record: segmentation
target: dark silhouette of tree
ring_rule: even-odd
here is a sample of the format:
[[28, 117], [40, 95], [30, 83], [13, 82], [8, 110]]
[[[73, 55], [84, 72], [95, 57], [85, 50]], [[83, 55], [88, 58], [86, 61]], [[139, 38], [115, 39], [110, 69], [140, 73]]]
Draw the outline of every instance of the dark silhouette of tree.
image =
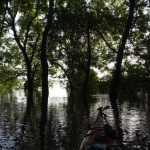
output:
[[47, 115], [47, 111], [48, 99], [49, 93], [48, 76], [48, 69], [47, 54], [47, 50], [46, 45], [47, 47], [47, 41], [48, 35], [51, 25], [53, 17], [54, 1], [55, 0], [49, 0], [49, 6], [47, 16], [47, 22], [42, 36], [41, 51], [41, 59], [42, 75], [42, 117], [44, 117], [44, 119]]
[[115, 69], [113, 75], [112, 82], [111, 80], [109, 95], [111, 101], [116, 100], [118, 95], [119, 85], [121, 77], [121, 68], [122, 64], [123, 56], [124, 51], [127, 39], [128, 39], [130, 30], [131, 28], [134, 16], [135, 0], [129, 0], [129, 13], [128, 17], [124, 31], [119, 48], [117, 52], [116, 62]]

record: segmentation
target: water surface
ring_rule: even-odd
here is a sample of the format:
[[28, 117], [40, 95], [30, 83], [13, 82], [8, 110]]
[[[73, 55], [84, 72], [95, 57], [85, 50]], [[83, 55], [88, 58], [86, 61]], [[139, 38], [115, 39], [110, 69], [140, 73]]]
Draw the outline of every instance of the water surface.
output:
[[[41, 103], [40, 99], [41, 93], [36, 91], [34, 94], [34, 103], [32, 104], [31, 111], [30, 115], [25, 115], [27, 114], [26, 105], [26, 93], [22, 90], [13, 90], [7, 93], [5, 91], [1, 94], [0, 99], [0, 149], [5, 150], [9, 150], [13, 149], [18, 150], [38, 150], [42, 149], [57, 150], [76, 150], [95, 118], [97, 113], [97, 108], [101, 106], [111, 105], [108, 98], [108, 94], [94, 94], [86, 97], [75, 95], [73, 97], [69, 97], [65, 89], [57, 84], [49, 89], [50, 93], [48, 107], [48, 116], [46, 124], [43, 123], [41, 128], [40, 126], [41, 116], [40, 102]], [[148, 97], [144, 95], [141, 97], [130, 100], [130, 98], [120, 99], [119, 102], [120, 120], [118, 121], [115, 117], [113, 108], [106, 111], [108, 118], [109, 123], [115, 128], [119, 125], [123, 132], [123, 142], [125, 146], [131, 149], [139, 149], [143, 150], [149, 147], [150, 143], [150, 107], [148, 107]], [[45, 129], [44, 135], [42, 129], [42, 128]]]

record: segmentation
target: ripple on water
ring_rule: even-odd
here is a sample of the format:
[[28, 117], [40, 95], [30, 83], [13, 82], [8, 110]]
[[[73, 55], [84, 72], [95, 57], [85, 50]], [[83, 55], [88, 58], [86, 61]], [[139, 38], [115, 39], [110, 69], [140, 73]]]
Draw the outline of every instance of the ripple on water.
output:
[[[56, 86], [55, 93], [49, 98], [48, 113], [48, 118], [45, 135], [46, 145], [49, 149], [55, 150], [59, 149], [66, 150], [72, 150], [73, 146], [75, 148], [81, 141], [84, 136], [89, 128], [89, 125], [94, 121], [97, 114], [97, 108], [103, 106], [110, 105], [109, 99], [107, 94], [93, 95], [87, 109], [86, 110], [86, 105], [83, 104], [83, 99], [68, 101], [67, 95], [60, 94], [62, 95], [58, 95], [58, 91]], [[40, 136], [39, 126], [40, 103], [36, 102], [32, 110], [32, 115], [25, 125], [22, 121], [26, 107], [26, 102], [24, 102], [25, 94], [18, 92], [17, 95], [21, 97], [18, 101], [14, 93], [12, 98], [5, 96], [5, 99], [0, 98], [0, 146], [2, 146], [4, 150], [13, 149], [16, 145], [15, 149], [19, 149], [22, 143], [25, 150], [30, 146], [31, 149], [38, 149], [41, 141]], [[131, 148], [144, 150], [142, 146], [144, 142], [144, 147], [148, 147], [150, 134], [150, 118], [149, 114], [148, 109], [143, 109], [143, 107], [136, 107], [136, 105], [130, 106], [128, 102], [125, 101], [123, 104], [119, 105], [119, 109], [121, 110], [121, 122], [122, 120], [121, 128], [123, 129], [124, 137], [124, 144]], [[105, 111], [108, 116], [108, 120], [115, 128], [115, 121], [114, 117], [113, 110], [110, 109]], [[24, 138], [20, 139], [22, 132], [24, 132]], [[22, 128], [26, 128], [23, 131]], [[74, 143], [71, 142], [74, 141]]]

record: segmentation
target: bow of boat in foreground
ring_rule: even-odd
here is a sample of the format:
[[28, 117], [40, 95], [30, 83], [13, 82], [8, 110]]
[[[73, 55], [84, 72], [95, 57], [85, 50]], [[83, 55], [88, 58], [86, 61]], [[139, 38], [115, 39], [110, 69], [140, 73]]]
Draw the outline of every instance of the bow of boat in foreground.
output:
[[101, 107], [97, 109], [98, 111], [98, 113], [95, 121], [85, 137], [82, 142], [80, 146], [79, 150], [123, 150], [122, 146], [121, 145], [118, 141], [116, 137], [116, 133], [108, 123], [106, 118], [107, 116], [103, 111], [110, 108], [111, 107], [107, 106], [105, 108]]

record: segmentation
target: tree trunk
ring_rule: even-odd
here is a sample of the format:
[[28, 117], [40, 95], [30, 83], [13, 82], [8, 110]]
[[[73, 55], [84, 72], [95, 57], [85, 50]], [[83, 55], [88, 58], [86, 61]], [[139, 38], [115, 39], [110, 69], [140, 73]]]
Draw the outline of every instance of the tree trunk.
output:
[[133, 19], [134, 11], [135, 4], [135, 0], [129, 0], [130, 5], [129, 8], [129, 13], [127, 22], [125, 28], [121, 42], [121, 44], [120, 45], [117, 53], [116, 64], [112, 80], [110, 85], [110, 89], [109, 94], [110, 100], [112, 100], [116, 101], [118, 95], [119, 85], [121, 77], [121, 68], [123, 56], [124, 48], [125, 50], [125, 45], [129, 35], [129, 32], [131, 28]]
[[[49, 94], [48, 79], [48, 69], [47, 54], [46, 47], [48, 34], [51, 24], [53, 16], [53, 10], [54, 0], [50, 0], [49, 3], [49, 11], [47, 17], [48, 17], [47, 19], [47, 23], [44, 30], [42, 38], [41, 51], [41, 61], [42, 73], [42, 112], [44, 112], [46, 111], [43, 111], [43, 109], [46, 110], [47, 110], [48, 98]], [[44, 116], [44, 114], [41, 115]]]
[[88, 44], [87, 51], [87, 58], [88, 56], [87, 62], [86, 71], [86, 75], [83, 87], [82, 92], [82, 94], [86, 93], [87, 91], [89, 80], [90, 73], [91, 59], [91, 52], [90, 37], [90, 25], [89, 18], [88, 18], [87, 33], [87, 46]]
[[[11, 21], [11, 25], [15, 40], [23, 55], [25, 62], [27, 70], [27, 82], [28, 82], [27, 86], [28, 92], [27, 103], [31, 103], [29, 102], [32, 101], [33, 97], [33, 83], [32, 70], [31, 61], [29, 59], [28, 54], [27, 56], [26, 45], [28, 37], [29, 30], [30, 28], [29, 28], [27, 29], [27, 33], [26, 33], [24, 42], [23, 43], [25, 44], [20, 44], [22, 43], [18, 35], [17, 34], [16, 26], [15, 21], [15, 17], [14, 17], [12, 12], [11, 11], [11, 10], [8, 5], [8, 0], [6, 3], [7, 8], [6, 6], [6, 11], [7, 9], [9, 16], [10, 14]], [[29, 27], [30, 27], [30, 23], [29, 22]], [[31, 22], [35, 19], [33, 17], [33, 20]]]
[[122, 122], [121, 119], [120, 113], [119, 109], [118, 104], [117, 102], [112, 102], [111, 100], [111, 108], [112, 108], [115, 121], [115, 125], [117, 133], [117, 138], [118, 136], [119, 142], [121, 142], [122, 144], [123, 140], [123, 131], [121, 127]]
[[41, 53], [41, 58], [42, 72], [42, 106], [45, 108], [47, 105], [49, 92], [48, 87], [48, 65], [46, 57], [45, 53], [44, 55], [45, 50], [43, 49]]
[[32, 74], [31, 65], [29, 62], [27, 65], [26, 63], [27, 69], [27, 75], [28, 87], [28, 91], [27, 102], [29, 106], [31, 102], [32, 104], [33, 96], [33, 79]]

